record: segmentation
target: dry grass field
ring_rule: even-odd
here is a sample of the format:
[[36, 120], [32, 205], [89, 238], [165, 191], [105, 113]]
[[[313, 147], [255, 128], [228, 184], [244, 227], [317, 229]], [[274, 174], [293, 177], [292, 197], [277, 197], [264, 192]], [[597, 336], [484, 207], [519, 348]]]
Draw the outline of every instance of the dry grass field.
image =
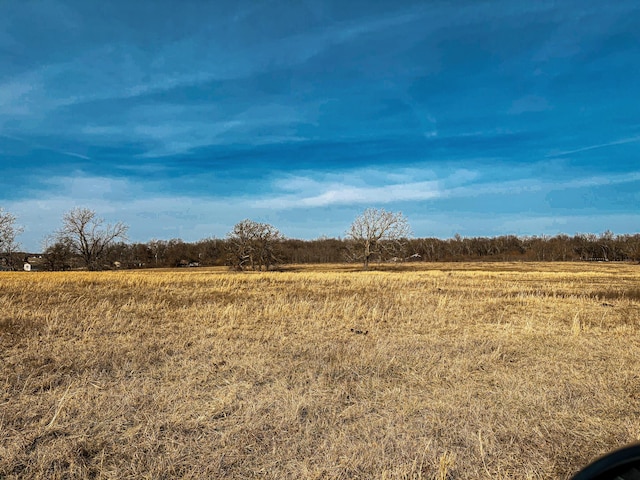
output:
[[90, 478], [440, 479], [565, 479], [599, 454], [640, 438], [640, 266], [627, 264], [417, 264], [362, 273], [354, 266], [298, 267], [284, 272], [236, 273], [215, 269], [147, 271], [0, 274], [0, 478]]

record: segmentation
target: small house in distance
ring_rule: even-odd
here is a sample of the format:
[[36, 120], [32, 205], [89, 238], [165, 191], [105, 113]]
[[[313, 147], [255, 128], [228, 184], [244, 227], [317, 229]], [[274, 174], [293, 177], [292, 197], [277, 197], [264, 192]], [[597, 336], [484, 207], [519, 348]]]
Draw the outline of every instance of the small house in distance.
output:
[[23, 270], [27, 272], [45, 270], [44, 265], [45, 261], [42, 254], [29, 254], [24, 257]]

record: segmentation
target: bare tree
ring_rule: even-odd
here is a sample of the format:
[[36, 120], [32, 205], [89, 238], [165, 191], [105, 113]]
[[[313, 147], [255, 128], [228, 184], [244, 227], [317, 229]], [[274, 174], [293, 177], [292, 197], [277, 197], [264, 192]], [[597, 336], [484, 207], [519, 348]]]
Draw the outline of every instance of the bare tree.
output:
[[23, 231], [22, 227], [16, 226], [16, 217], [0, 208], [0, 254], [3, 254], [6, 262], [8, 263], [10, 267], [13, 267], [13, 255], [19, 247], [19, 244], [16, 240], [17, 236], [21, 234]]
[[281, 234], [274, 226], [265, 223], [261, 223], [246, 219], [236, 224], [231, 232], [227, 235], [229, 240], [228, 245], [231, 258], [234, 267], [240, 270], [248, 268], [260, 270], [264, 267], [267, 270], [278, 261], [276, 251], [277, 248], [283, 238]]
[[63, 244], [69, 245], [73, 252], [80, 255], [88, 269], [93, 270], [101, 268], [101, 262], [108, 247], [118, 240], [126, 240], [127, 226], [121, 222], [114, 224], [105, 224], [103, 219], [98, 218], [95, 211], [85, 208], [76, 208], [63, 215], [63, 226], [56, 234], [57, 241]]
[[370, 209], [366, 210], [355, 219], [347, 233], [347, 237], [352, 241], [352, 258], [363, 261], [365, 270], [369, 268], [370, 260], [374, 257], [382, 258], [387, 254], [392, 254], [397, 252], [411, 234], [411, 230], [407, 220], [401, 213], [388, 212], [383, 209]]

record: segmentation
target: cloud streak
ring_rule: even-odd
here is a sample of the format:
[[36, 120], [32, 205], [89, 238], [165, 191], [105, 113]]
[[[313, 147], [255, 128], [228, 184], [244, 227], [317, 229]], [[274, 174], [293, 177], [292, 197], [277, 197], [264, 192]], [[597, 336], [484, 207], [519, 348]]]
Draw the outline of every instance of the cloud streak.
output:
[[410, 170], [408, 174], [397, 173], [395, 178], [389, 175], [383, 185], [366, 183], [361, 179], [374, 178], [379, 181], [382, 176], [380, 171], [370, 170], [358, 170], [345, 175], [347, 181], [335, 181], [335, 174], [318, 179], [310, 177], [285, 177], [273, 183], [283, 193], [279, 195], [277, 189], [273, 194], [253, 201], [250, 205], [255, 208], [262, 208], [278, 210], [317, 208], [339, 205], [383, 205], [407, 202], [420, 202], [494, 195], [506, 197], [532, 192], [547, 192], [553, 190], [566, 190], [590, 187], [621, 185], [640, 181], [640, 171], [608, 176], [590, 176], [573, 178], [565, 180], [546, 181], [533, 177], [528, 177], [498, 182], [489, 180], [491, 176], [479, 171], [461, 170], [447, 176], [425, 180], [410, 180], [409, 175], [416, 174], [416, 170]]
[[640, 136], [634, 136], [632, 137], [624, 138], [617, 140], [612, 141], [598, 144], [590, 145], [576, 149], [556, 152], [551, 153], [547, 155], [548, 158], [555, 157], [560, 157], [572, 155], [577, 153], [588, 152], [588, 151], [600, 149], [608, 147], [640, 142]]

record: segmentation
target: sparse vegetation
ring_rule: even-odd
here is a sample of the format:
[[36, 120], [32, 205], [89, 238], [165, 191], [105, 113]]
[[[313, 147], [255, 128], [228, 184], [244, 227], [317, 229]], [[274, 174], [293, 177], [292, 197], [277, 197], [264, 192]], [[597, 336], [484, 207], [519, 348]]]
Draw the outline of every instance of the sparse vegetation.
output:
[[596, 456], [640, 437], [640, 382], [637, 359], [640, 343], [640, 272], [631, 264], [520, 263], [387, 265], [386, 270], [360, 271], [358, 266], [299, 266], [284, 272], [231, 273], [226, 269], [145, 270], [112, 272], [2, 273], [0, 283], [0, 478], [234, 478], [523, 479], [566, 478]]

